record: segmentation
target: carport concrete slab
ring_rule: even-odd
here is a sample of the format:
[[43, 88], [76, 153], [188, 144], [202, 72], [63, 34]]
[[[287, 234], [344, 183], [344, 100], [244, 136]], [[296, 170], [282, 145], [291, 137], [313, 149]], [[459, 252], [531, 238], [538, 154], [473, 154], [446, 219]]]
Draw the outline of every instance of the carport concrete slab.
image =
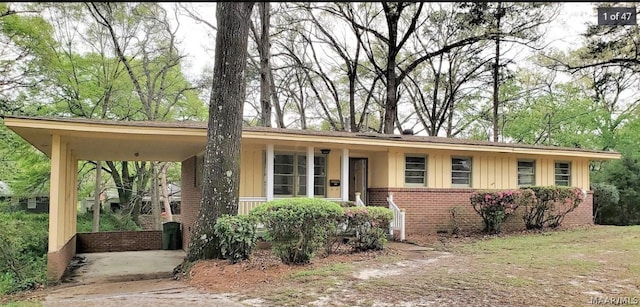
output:
[[155, 250], [151, 251], [137, 251], [115, 252], [93, 253], [81, 253], [76, 256], [86, 257], [86, 264], [80, 267], [70, 276], [69, 280], [73, 282], [78, 282], [84, 284], [104, 282], [128, 281], [148, 279], [169, 278], [172, 276], [174, 268], [182, 262], [186, 255], [185, 251], [179, 250]]

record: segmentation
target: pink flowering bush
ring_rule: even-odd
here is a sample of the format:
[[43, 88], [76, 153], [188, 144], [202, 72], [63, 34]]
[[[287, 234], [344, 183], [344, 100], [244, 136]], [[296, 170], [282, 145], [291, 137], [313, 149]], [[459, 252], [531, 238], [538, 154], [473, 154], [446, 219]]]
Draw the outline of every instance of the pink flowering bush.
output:
[[479, 191], [472, 194], [470, 201], [473, 208], [483, 219], [483, 231], [489, 233], [499, 233], [501, 224], [512, 214], [513, 214], [519, 205], [519, 199], [523, 192], [519, 190], [505, 190], [503, 191]]
[[549, 186], [539, 186], [535, 187], [528, 187], [527, 190], [531, 190], [536, 196], [529, 201], [521, 203], [525, 207], [523, 218], [527, 229], [541, 229], [545, 227], [549, 227], [554, 228], [559, 226], [562, 222], [566, 214], [576, 209], [584, 200], [585, 196], [580, 188], [571, 187]]

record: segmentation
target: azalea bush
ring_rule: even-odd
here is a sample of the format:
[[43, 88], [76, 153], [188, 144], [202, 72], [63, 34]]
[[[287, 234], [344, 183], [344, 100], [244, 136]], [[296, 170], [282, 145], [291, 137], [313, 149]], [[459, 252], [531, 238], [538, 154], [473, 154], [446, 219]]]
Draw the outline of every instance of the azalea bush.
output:
[[526, 188], [532, 191], [536, 196], [529, 201], [522, 202], [524, 209], [523, 218], [527, 229], [541, 229], [545, 227], [556, 228], [561, 224], [566, 214], [576, 209], [584, 200], [586, 196], [580, 188], [571, 187], [549, 186], [535, 186]]
[[271, 242], [273, 251], [285, 264], [295, 264], [308, 263], [318, 248], [323, 247], [327, 244], [328, 238], [336, 233], [337, 219], [345, 213], [342, 206], [334, 202], [321, 199], [303, 198], [289, 198], [270, 201], [256, 207], [250, 211], [250, 216], [253, 216], [268, 229], [265, 235], [267, 240]]
[[474, 211], [480, 215], [483, 221], [483, 231], [489, 233], [499, 233], [501, 226], [506, 219], [514, 213], [523, 200], [533, 197], [533, 193], [531, 191], [513, 190], [507, 190], [503, 191], [479, 191], [472, 194], [470, 201]]
[[245, 215], [233, 216], [227, 215], [223, 215], [217, 219], [214, 228], [215, 235], [219, 238], [219, 245], [222, 257], [229, 260], [233, 263], [243, 260], [248, 259], [252, 252], [256, 244], [257, 236], [255, 218]]
[[387, 208], [381, 207], [370, 206], [366, 207], [358, 207], [346, 208], [344, 214], [346, 219], [347, 229], [346, 231], [355, 234], [355, 238], [349, 241], [349, 243], [355, 251], [378, 250], [384, 249], [384, 245], [387, 241], [387, 233], [390, 222], [393, 217], [393, 211]]

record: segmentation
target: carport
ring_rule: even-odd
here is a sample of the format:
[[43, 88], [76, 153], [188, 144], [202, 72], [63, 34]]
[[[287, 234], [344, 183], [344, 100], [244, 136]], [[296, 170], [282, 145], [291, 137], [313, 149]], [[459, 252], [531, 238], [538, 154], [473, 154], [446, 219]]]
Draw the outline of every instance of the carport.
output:
[[48, 253], [47, 262], [47, 276], [49, 280], [59, 280], [76, 252], [77, 236], [76, 222], [77, 216], [77, 178], [78, 164], [79, 160], [102, 161], [157, 161], [180, 162], [203, 151], [206, 143], [206, 123], [198, 122], [160, 122], [106, 121], [90, 119], [72, 119], [5, 116], [4, 124], [50, 158], [51, 162]]

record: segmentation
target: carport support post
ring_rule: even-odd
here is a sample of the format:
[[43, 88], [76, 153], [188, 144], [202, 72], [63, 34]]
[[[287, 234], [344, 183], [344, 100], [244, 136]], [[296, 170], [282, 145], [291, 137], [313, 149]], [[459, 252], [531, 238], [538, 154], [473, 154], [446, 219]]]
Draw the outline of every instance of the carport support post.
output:
[[349, 149], [346, 148], [342, 150], [341, 177], [341, 195], [342, 201], [348, 201], [349, 193]]
[[306, 173], [307, 197], [309, 198], [313, 198], [314, 196], [314, 168], [315, 170], [314, 163], [314, 147], [310, 146], [308, 147], [307, 148], [307, 154], [306, 158], [307, 162], [306, 169]]
[[274, 196], [274, 144], [267, 144], [266, 157], [266, 189], [265, 194], [267, 201], [273, 200]]
[[65, 233], [65, 207], [64, 205], [66, 180], [67, 169], [66, 144], [62, 142], [60, 135], [52, 135], [51, 162], [50, 187], [49, 216], [49, 226], [48, 245], [49, 253], [57, 251], [62, 247]]
[[76, 214], [77, 192], [75, 188], [77, 180], [77, 160], [65, 141], [60, 135], [52, 134], [51, 151], [51, 165], [49, 211], [49, 226], [47, 268], [47, 276], [48, 280], [57, 280], [61, 277], [75, 252]]

